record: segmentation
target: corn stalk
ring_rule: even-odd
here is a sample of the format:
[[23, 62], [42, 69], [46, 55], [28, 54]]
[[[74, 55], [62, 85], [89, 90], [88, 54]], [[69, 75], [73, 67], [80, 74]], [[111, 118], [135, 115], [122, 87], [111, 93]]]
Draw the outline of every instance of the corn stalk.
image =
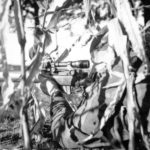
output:
[[[114, 0], [116, 8], [117, 14], [117, 16], [119, 20], [123, 26], [132, 45], [132, 48], [133, 50], [136, 54], [144, 63], [148, 63], [147, 57], [146, 57], [143, 44], [143, 40], [139, 29], [139, 26], [136, 20], [132, 14], [130, 6], [128, 0], [118, 0], [120, 1]], [[139, 115], [136, 109], [135, 99], [134, 94], [133, 87], [134, 81], [134, 77], [133, 73], [129, 71], [129, 67], [130, 65], [128, 57], [128, 51], [126, 47], [127, 40], [126, 42], [125, 37], [120, 44], [122, 47], [121, 46], [122, 51], [121, 55], [120, 55], [123, 62], [124, 71], [125, 79], [126, 77], [127, 89], [127, 109], [128, 117], [129, 135], [129, 140], [130, 140], [128, 148], [130, 149], [128, 150], [134, 150], [135, 148], [134, 134], [135, 132], [135, 122], [137, 119], [140, 123], [140, 121], [137, 116], [139, 116]], [[143, 137], [144, 143], [145, 141], [145, 145], [148, 149], [147, 142], [144, 138], [143, 128], [141, 124], [140, 125], [141, 133]]]
[[129, 135], [129, 147], [128, 145], [129, 150], [134, 150], [135, 148], [135, 140], [134, 142], [135, 138], [134, 136], [135, 130], [135, 122], [136, 118], [135, 113], [136, 113], [135, 100], [133, 94], [133, 86], [134, 78], [132, 74], [130, 74], [129, 69], [129, 65], [130, 65], [129, 63], [127, 49], [126, 47], [127, 41], [125, 38], [122, 42], [123, 46], [123, 52], [124, 52], [122, 56], [123, 65], [125, 78], [126, 79], [127, 89], [127, 105], [128, 119]]
[[[29, 130], [29, 126], [27, 120], [27, 111], [25, 110], [26, 102], [26, 97], [29, 92], [30, 94], [30, 89], [32, 88], [32, 84], [35, 76], [36, 76], [39, 71], [39, 67], [42, 60], [42, 58], [45, 52], [45, 48], [51, 43], [51, 36], [45, 30], [44, 32], [45, 25], [46, 15], [48, 7], [48, 0], [46, 1], [47, 3], [45, 10], [45, 13], [41, 30], [44, 34], [44, 41], [40, 41], [37, 45], [37, 51], [35, 55], [32, 60], [32, 63], [28, 69], [28, 76], [26, 76], [25, 67], [25, 55], [24, 51], [25, 41], [25, 33], [24, 33], [22, 17], [21, 12], [19, 0], [16, 0], [15, 3], [15, 17], [17, 26], [18, 40], [20, 44], [21, 48], [22, 64], [21, 69], [22, 67], [22, 77], [23, 75], [22, 81], [18, 86], [19, 90], [21, 87], [22, 91], [23, 102], [22, 111], [20, 112], [20, 116], [22, 120], [22, 124], [24, 140], [24, 149], [28, 150], [31, 149], [30, 136]], [[26, 88], [28, 93], [25, 93], [26, 91], [25, 92]]]
[[122, 33], [121, 27], [118, 20], [117, 19], [113, 19], [115, 20], [112, 20], [109, 26], [110, 34], [110, 39], [113, 39], [113, 42], [112, 40], [116, 52], [118, 56], [120, 56], [121, 59], [123, 64], [124, 72], [124, 76], [126, 84], [127, 90], [126, 96], [127, 98], [127, 106], [128, 116], [129, 134], [129, 150], [134, 150], [134, 139], [135, 121], [136, 117], [135, 114], [136, 110], [134, 98], [133, 91], [133, 85], [134, 79], [132, 75], [130, 74], [129, 70], [129, 66], [130, 66], [128, 57], [127, 40], [127, 36]]
[[24, 108], [26, 103], [25, 92], [24, 94], [25, 90], [26, 75], [25, 68], [25, 44], [26, 42], [24, 29], [22, 16], [20, 2], [19, 0], [14, 0], [14, 4], [15, 8], [14, 10], [16, 26], [17, 29], [18, 41], [20, 45], [21, 49], [21, 75], [22, 73], [21, 87], [22, 101], [23, 99], [22, 107], [20, 113], [20, 117], [22, 125], [23, 136], [24, 140], [24, 149], [26, 150], [30, 150], [31, 148], [31, 143], [29, 142], [31, 142], [29, 134], [29, 127], [27, 119], [27, 114], [25, 110], [24, 112]]

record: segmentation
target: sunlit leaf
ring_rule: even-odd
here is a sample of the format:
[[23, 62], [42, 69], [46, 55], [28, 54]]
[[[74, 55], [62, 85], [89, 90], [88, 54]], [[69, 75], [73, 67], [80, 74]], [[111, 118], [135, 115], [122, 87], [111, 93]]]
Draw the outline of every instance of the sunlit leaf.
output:
[[128, 35], [130, 42], [131, 40], [132, 47], [134, 51], [140, 59], [144, 61], [146, 60], [144, 52], [144, 48], [142, 39], [141, 34], [139, 30], [139, 27], [137, 22], [133, 16], [130, 8], [129, 2], [126, 0], [124, 0], [118, 1], [117, 0], [115, 1], [117, 10], [117, 15], [124, 27]]
[[10, 96], [13, 94], [14, 90], [14, 84], [11, 79], [12, 78], [8, 77], [7, 81], [5, 81], [2, 85], [2, 91], [3, 105], [7, 105], [10, 100]]
[[2, 65], [3, 77], [4, 81], [1, 88], [2, 88], [2, 95], [3, 101], [3, 105], [7, 105], [10, 100], [10, 96], [13, 94], [14, 90], [14, 84], [11, 79], [10, 76], [8, 69], [6, 54], [5, 50], [2, 46], [0, 51], [2, 55]]
[[[39, 73], [39, 68], [44, 54], [45, 52], [46, 47], [48, 47], [51, 42], [51, 37], [50, 33], [49, 33], [46, 31], [44, 31], [44, 39], [42, 42], [42, 38], [38, 40], [41, 40], [36, 44], [34, 48], [36, 48], [36, 52], [33, 58], [32, 63], [32, 67], [30, 67], [30, 69], [28, 71], [28, 75], [26, 81], [26, 86], [30, 86], [28, 87], [32, 86], [33, 81], [37, 75], [38, 71]], [[33, 50], [31, 47], [31, 51]]]
[[14, 89], [14, 84], [11, 79], [9, 74], [7, 61], [5, 45], [6, 31], [6, 23], [8, 23], [8, 12], [10, 3], [7, 3], [10, 1], [6, 1], [2, 3], [0, 3], [1, 4], [0, 6], [4, 6], [2, 7], [3, 13], [1, 13], [0, 17], [1, 21], [0, 30], [0, 48], [1, 62], [2, 70], [1, 70], [3, 73], [3, 77], [4, 81], [1, 88], [2, 92], [1, 90], [3, 101], [3, 106], [5, 106], [9, 103], [11, 94], [13, 93]]
[[20, 6], [20, 1], [19, 0], [15, 0], [14, 2], [15, 8], [14, 10], [15, 14], [15, 19], [17, 31], [18, 36], [18, 40], [21, 46], [24, 47], [25, 45], [25, 41], [26, 43], [24, 28], [23, 24], [23, 20]]
[[61, 10], [59, 11], [54, 13], [47, 27], [47, 29], [51, 31], [52, 32], [53, 32], [57, 30], [57, 24], [61, 15], [62, 15], [62, 11]]
[[43, 55], [44, 54], [38, 51], [37, 52], [34, 58], [34, 62], [33, 62], [32, 66], [29, 71], [29, 75], [27, 77], [26, 82], [26, 86], [30, 86], [29, 87], [32, 85], [33, 81], [33, 80], [36, 76], [39, 71], [39, 67], [41, 63]]
[[63, 50], [65, 51], [60, 55], [62, 56], [58, 56], [60, 57], [56, 60], [56, 62], [60, 62], [64, 60], [69, 54], [71, 50], [65, 49], [67, 50]]
[[[103, 37], [107, 34], [108, 30], [107, 26], [105, 26], [105, 28], [104, 26], [95, 38], [94, 38], [91, 44], [90, 50], [90, 54], [91, 53], [97, 49], [98, 49], [98, 51], [102, 49], [100, 49], [100, 45], [105, 44], [103, 43], [102, 42], [102, 38], [105, 39]], [[108, 42], [108, 41], [109, 40], [105, 41]]]
[[45, 10], [47, 6], [44, 0], [42, 1], [37, 1], [37, 3], [39, 7], [40, 8], [44, 10]]
[[42, 48], [43, 44], [40, 42], [38, 43], [37, 43], [30, 48], [29, 51], [29, 56], [31, 60], [35, 55], [39, 46], [40, 47]]
[[46, 32], [45, 35], [45, 41], [44, 45], [45, 43], [45, 48], [46, 48], [50, 45], [52, 41], [51, 42], [51, 37], [50, 33]]
[[149, 27], [150, 29], [150, 21], [148, 21], [145, 26], [142, 30], [142, 32], [146, 31]]

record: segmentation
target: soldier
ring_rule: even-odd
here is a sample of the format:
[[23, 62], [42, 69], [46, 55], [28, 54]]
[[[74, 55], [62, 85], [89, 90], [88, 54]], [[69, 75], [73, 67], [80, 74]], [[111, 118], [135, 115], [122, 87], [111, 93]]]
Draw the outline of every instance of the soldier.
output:
[[[77, 143], [83, 140], [87, 137], [94, 132], [101, 135], [101, 131], [97, 130], [100, 124], [100, 117], [101, 119], [103, 114], [106, 107], [105, 102], [105, 95], [100, 95], [103, 97], [99, 102], [99, 98], [101, 91], [101, 84], [105, 85], [104, 81], [102, 84], [101, 80], [106, 77], [106, 81], [111, 71], [111, 68], [115, 61], [115, 54], [113, 48], [108, 46], [108, 27], [106, 26], [112, 16], [111, 15], [109, 3], [106, 1], [100, 1], [100, 4], [96, 8], [96, 19], [100, 21], [103, 26], [99, 27], [100, 31], [98, 29], [98, 34], [92, 41], [90, 50], [91, 56], [92, 61], [94, 65], [90, 75], [91, 76], [95, 74], [95, 80], [86, 87], [85, 92], [88, 96], [86, 98], [82, 95], [77, 95], [70, 100], [75, 102], [77, 109], [74, 113], [68, 102], [68, 97], [67, 95], [56, 81], [52, 78], [42, 78], [45, 76], [40, 75], [41, 84], [41, 88], [46, 94], [50, 95], [52, 100], [50, 108], [52, 120], [52, 124], [51, 129], [53, 134], [53, 138], [60, 143], [62, 147], [69, 148], [76, 148], [80, 146]], [[102, 104], [101, 113], [100, 115], [98, 109]], [[93, 112], [90, 112], [89, 109], [95, 109], [97, 110]], [[109, 96], [108, 105], [109, 103], [111, 98]], [[99, 137], [98, 142], [99, 143], [100, 138]], [[81, 103], [78, 102], [82, 102], [82, 106]]]

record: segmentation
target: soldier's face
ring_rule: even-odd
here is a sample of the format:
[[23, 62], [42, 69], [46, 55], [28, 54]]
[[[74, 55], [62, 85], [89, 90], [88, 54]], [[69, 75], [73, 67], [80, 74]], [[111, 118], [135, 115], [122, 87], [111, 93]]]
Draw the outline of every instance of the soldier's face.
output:
[[100, 19], [104, 19], [108, 17], [110, 12], [110, 8], [108, 3], [104, 1], [101, 1], [99, 4], [99, 5], [96, 10], [97, 13]]

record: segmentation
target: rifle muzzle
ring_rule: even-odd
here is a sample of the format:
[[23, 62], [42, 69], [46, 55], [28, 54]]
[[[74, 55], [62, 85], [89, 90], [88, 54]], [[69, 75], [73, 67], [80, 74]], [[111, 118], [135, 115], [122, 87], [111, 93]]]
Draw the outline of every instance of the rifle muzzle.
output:
[[69, 65], [73, 68], [80, 68], [84, 69], [85, 68], [89, 68], [90, 67], [90, 63], [89, 60], [80, 60], [78, 61], [73, 61], [65, 62], [55, 63], [55, 67], [65, 67]]

